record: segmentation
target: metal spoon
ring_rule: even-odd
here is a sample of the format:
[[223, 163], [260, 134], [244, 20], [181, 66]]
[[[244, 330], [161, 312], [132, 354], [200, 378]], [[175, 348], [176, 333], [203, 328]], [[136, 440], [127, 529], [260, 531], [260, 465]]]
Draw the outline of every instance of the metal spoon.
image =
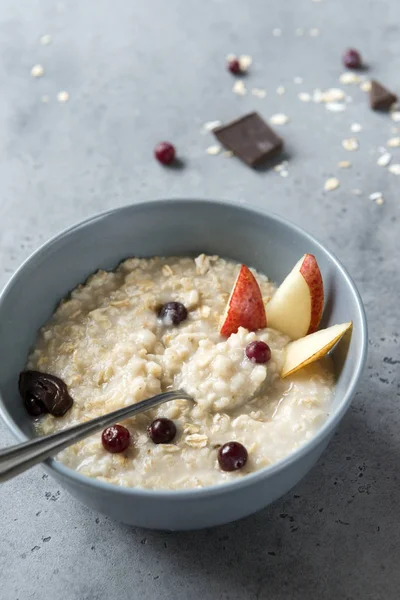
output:
[[177, 390], [163, 393], [144, 400], [70, 428], [45, 436], [41, 436], [15, 446], [0, 451], [0, 482], [3, 482], [19, 474], [50, 457], [69, 446], [102, 429], [161, 404], [172, 400], [183, 399], [194, 401], [192, 397], [182, 390]]

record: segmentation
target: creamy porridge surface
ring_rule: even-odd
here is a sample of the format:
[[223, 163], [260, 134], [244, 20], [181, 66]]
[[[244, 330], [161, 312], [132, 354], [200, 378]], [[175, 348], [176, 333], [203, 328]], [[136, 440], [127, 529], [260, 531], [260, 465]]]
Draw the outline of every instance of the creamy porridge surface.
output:
[[[311, 438], [327, 417], [334, 388], [333, 370], [329, 358], [307, 367], [289, 379], [282, 380], [279, 374], [288, 337], [268, 328], [253, 333], [241, 328], [227, 339], [219, 334], [220, 320], [239, 269], [239, 264], [213, 256], [201, 255], [196, 258], [174, 258], [128, 259], [113, 272], [99, 271], [78, 287], [60, 305], [49, 322], [42, 328], [26, 368], [54, 374], [64, 380], [74, 401], [72, 408], [60, 419], [47, 414], [38, 424], [38, 432], [47, 434], [93, 418], [166, 390], [183, 388], [197, 399], [197, 404], [182, 400], [173, 401], [123, 423], [131, 433], [132, 444], [124, 454], [110, 454], [101, 445], [101, 434], [94, 435], [59, 453], [58, 460], [83, 474], [116, 484], [135, 487], [176, 489], [201, 487], [232, 480], [271, 464], [284, 457]], [[241, 442], [248, 449], [249, 459], [244, 469], [225, 473], [218, 467], [217, 450], [221, 444], [234, 440]], [[155, 417], [169, 417], [177, 425], [177, 435], [171, 444], [154, 444], [147, 435], [147, 427]], [[178, 326], [168, 326], [159, 322], [158, 308], [167, 301], [181, 301], [188, 309], [188, 318]], [[271, 347], [272, 357], [268, 364], [256, 364], [246, 358], [244, 351], [248, 343], [255, 340], [265, 341]], [[265, 276], [254, 272], [266, 303], [276, 289]]]

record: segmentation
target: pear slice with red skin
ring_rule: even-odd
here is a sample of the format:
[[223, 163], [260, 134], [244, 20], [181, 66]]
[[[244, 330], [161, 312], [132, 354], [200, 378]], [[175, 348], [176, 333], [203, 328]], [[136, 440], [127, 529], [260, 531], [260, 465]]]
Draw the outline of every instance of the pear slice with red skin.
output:
[[294, 373], [300, 369], [318, 360], [327, 354], [343, 336], [348, 331], [352, 328], [352, 321], [346, 323], [335, 325], [308, 335], [304, 337], [291, 342], [286, 347], [284, 364], [281, 373], [281, 377], [284, 378]]
[[228, 337], [232, 334], [237, 332], [240, 327], [244, 327], [250, 331], [254, 331], [265, 328], [267, 324], [265, 309], [260, 289], [258, 284], [254, 276], [246, 265], [242, 265], [235, 283], [224, 314], [220, 331], [222, 335]]
[[268, 326], [288, 335], [291, 339], [295, 340], [317, 331], [322, 315], [324, 303], [324, 292], [322, 276], [316, 258], [310, 254], [305, 254], [297, 263], [273, 295], [266, 308]]

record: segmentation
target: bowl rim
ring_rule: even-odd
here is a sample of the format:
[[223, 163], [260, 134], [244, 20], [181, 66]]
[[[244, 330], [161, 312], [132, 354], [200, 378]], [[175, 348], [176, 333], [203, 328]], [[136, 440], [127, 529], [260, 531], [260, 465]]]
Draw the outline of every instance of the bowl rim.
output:
[[[209, 497], [248, 487], [285, 469], [310, 453], [335, 429], [349, 407], [365, 364], [368, 344], [366, 315], [362, 300], [354, 281], [337, 257], [312, 235], [285, 218], [248, 203], [241, 204], [226, 200], [219, 200], [191, 198], [169, 198], [167, 199], [149, 200], [122, 206], [101, 212], [78, 222], [54, 235], [28, 256], [18, 268], [6, 284], [0, 294], [0, 315], [5, 297], [16, 281], [23, 273], [28, 264], [61, 240], [97, 221], [106, 219], [115, 214], [144, 209], [155, 210], [159, 207], [193, 203], [232, 208], [240, 212], [253, 213], [254, 216], [263, 216], [307, 239], [331, 260], [346, 282], [355, 300], [361, 327], [361, 351], [357, 357], [350, 383], [336, 410], [330, 414], [327, 420], [311, 439], [285, 457], [274, 463], [233, 481], [216, 484], [202, 488], [194, 488], [173, 490], [165, 489], [152, 489], [127, 487], [105, 482], [82, 474], [51, 458], [41, 464], [56, 473], [56, 478], [66, 478], [79, 487], [88, 487], [103, 493], [116, 493], [126, 497], [137, 497], [181, 501], [194, 498]], [[15, 437], [22, 442], [30, 439], [13, 419], [7, 410], [0, 391], [0, 416]]]

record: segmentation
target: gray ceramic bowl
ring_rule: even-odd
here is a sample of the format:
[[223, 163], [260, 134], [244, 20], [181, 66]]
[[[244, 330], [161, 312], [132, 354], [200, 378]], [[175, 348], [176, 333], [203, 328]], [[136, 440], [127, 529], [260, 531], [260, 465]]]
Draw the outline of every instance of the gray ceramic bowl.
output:
[[122, 259], [133, 256], [217, 254], [245, 263], [268, 275], [274, 282], [280, 282], [303, 253], [316, 254], [324, 280], [327, 300], [323, 326], [353, 320], [354, 329], [348, 346], [341, 344], [334, 353], [337, 376], [337, 385], [333, 408], [327, 421], [312, 440], [298, 450], [279, 462], [231, 483], [207, 488], [182, 491], [151, 491], [113, 486], [81, 475], [53, 460], [48, 460], [44, 468], [70, 492], [85, 504], [120, 521], [147, 528], [177, 530], [201, 528], [224, 523], [249, 515], [277, 499], [295, 485], [311, 468], [322, 453], [351, 402], [366, 357], [367, 333], [363, 305], [353, 282], [336, 258], [311, 236], [282, 219], [259, 210], [224, 203], [192, 200], [168, 200], [139, 204], [119, 209], [94, 217], [58, 235], [35, 252], [17, 271], [0, 297], [0, 379], [1, 413], [8, 426], [20, 442], [33, 436], [32, 420], [24, 409], [17, 391], [18, 374], [24, 367], [28, 352], [40, 327], [50, 316], [61, 298], [98, 268], [113, 269]]

